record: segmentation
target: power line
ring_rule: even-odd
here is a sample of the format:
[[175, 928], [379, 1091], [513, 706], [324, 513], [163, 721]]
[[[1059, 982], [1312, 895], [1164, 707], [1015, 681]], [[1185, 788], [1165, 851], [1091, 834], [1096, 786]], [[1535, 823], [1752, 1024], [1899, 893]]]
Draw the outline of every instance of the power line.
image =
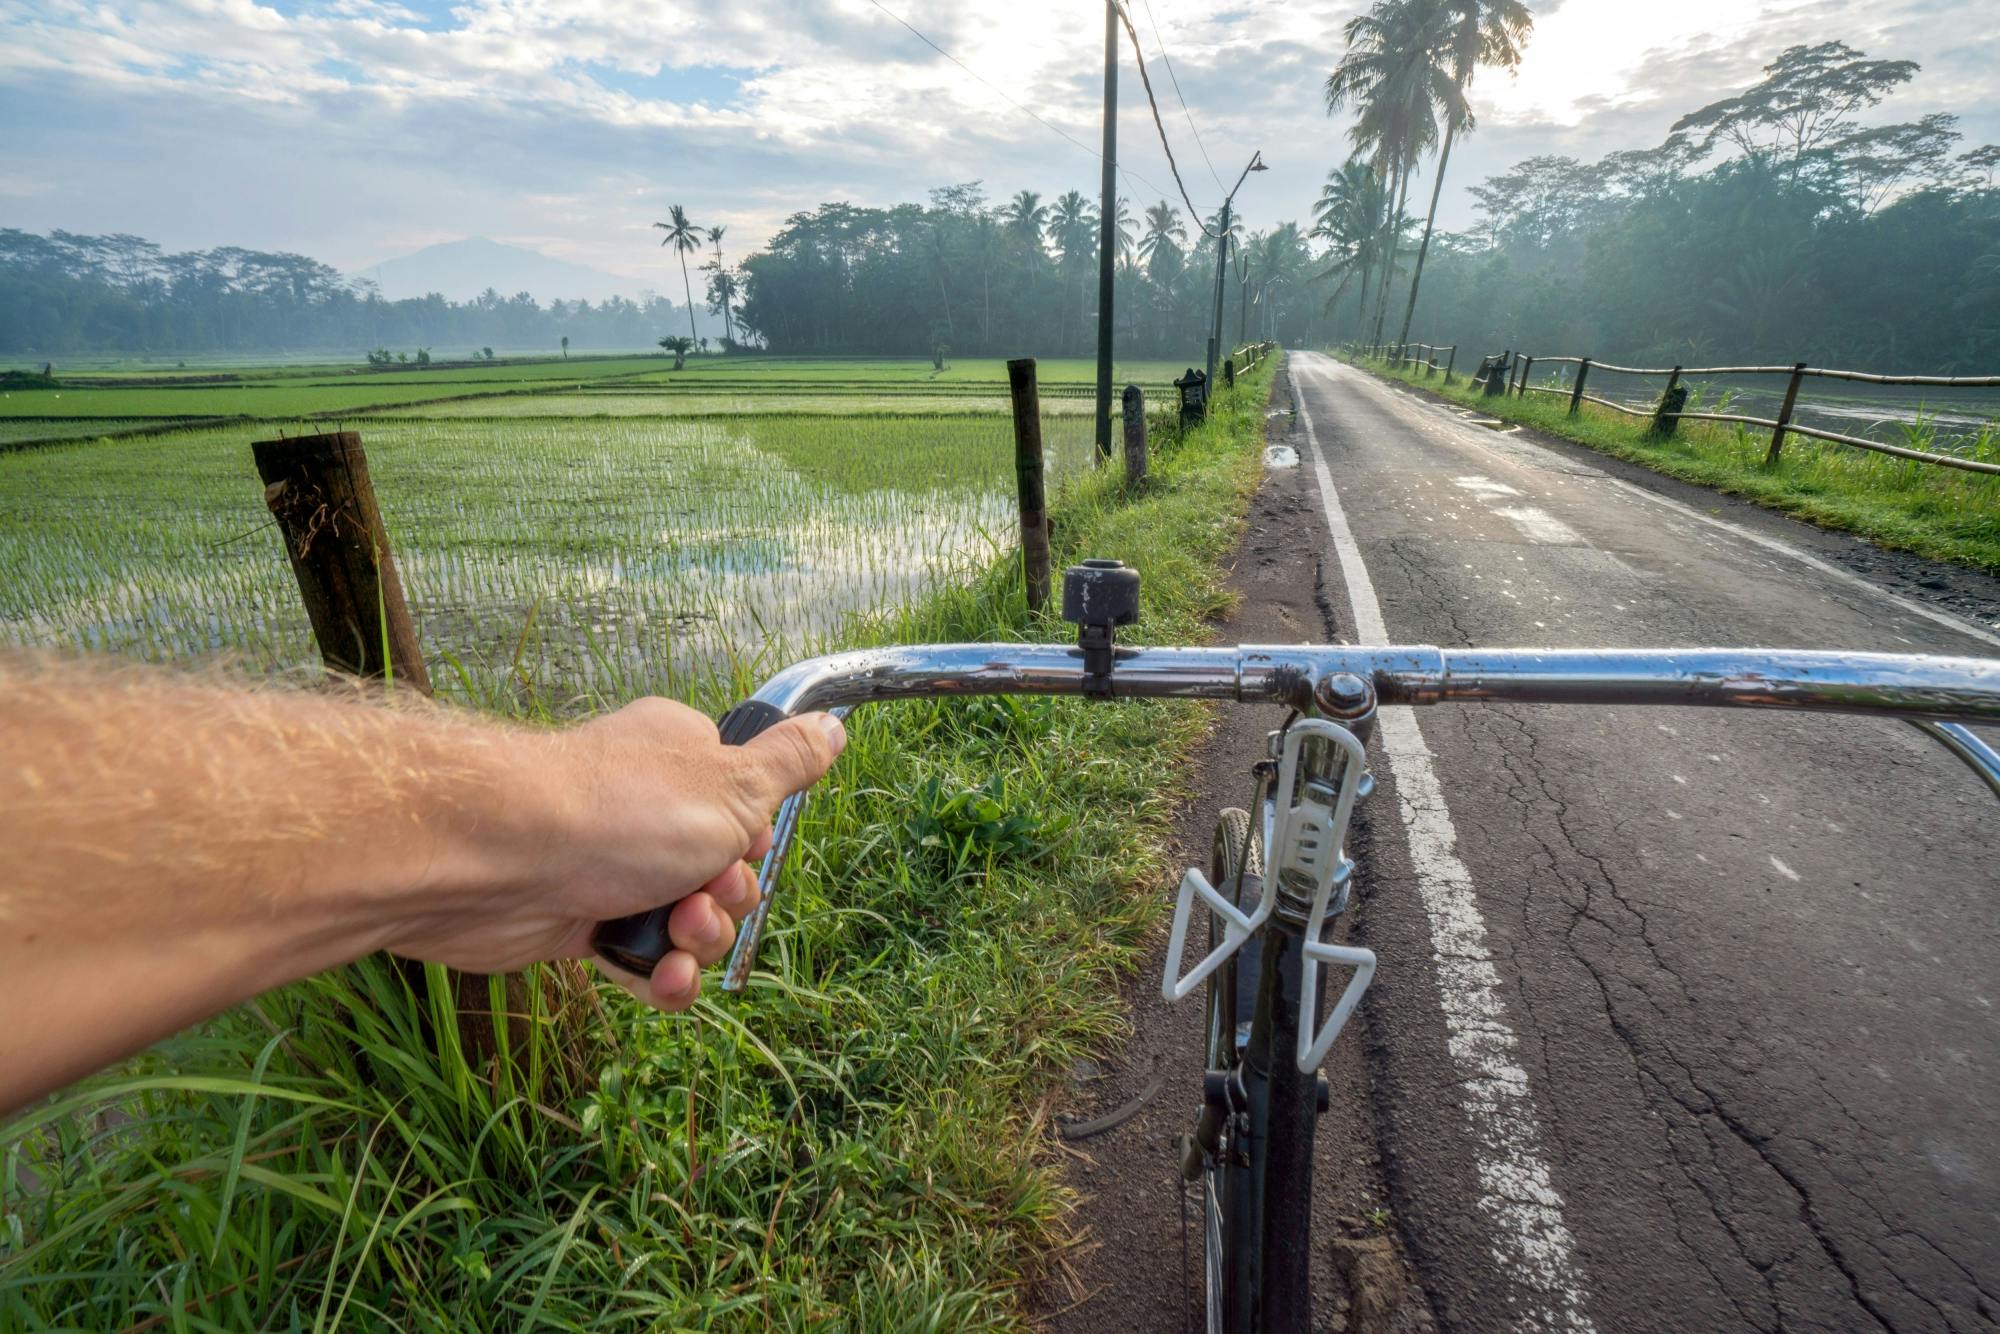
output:
[[[891, 10], [879, 0], [869, 0], [873, 5], [933, 50], [944, 57], [1021, 112], [1070, 143], [1102, 162], [1102, 155], [1020, 102]], [[1120, 163], [1115, 167], [1129, 182], [1135, 180], [1146, 186], [1147, 192], [1163, 194], [1158, 187]]]
[[1204, 144], [1192, 119], [1191, 111], [1179, 86], [1176, 73], [1167, 52], [1157, 20], [1150, 6], [1150, 0], [1144, 0], [1150, 23], [1154, 31], [1160, 56], [1167, 70], [1191, 132], [1218, 188], [1224, 187], [1206, 151]]
[[1194, 206], [1181, 177], [1169, 143], [1167, 139], [1155, 96], [1151, 86], [1138, 36], [1124, 5], [1114, 1], [1114, 7], [1132, 42], [1146, 95], [1161, 143], [1177, 186], [1192, 219], [1205, 236], [1213, 238], [1217, 234], [1202, 220], [1198, 209]]

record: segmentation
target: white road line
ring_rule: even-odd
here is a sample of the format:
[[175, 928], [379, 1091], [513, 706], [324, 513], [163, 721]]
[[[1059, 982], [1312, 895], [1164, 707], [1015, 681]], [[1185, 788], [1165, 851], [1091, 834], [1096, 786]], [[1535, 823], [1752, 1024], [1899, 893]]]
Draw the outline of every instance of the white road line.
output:
[[[1589, 1332], [1593, 1327], [1584, 1310], [1585, 1284], [1543, 1150], [1544, 1137], [1528, 1091], [1528, 1077], [1502, 1003], [1502, 980], [1492, 959], [1469, 871], [1456, 853], [1456, 834], [1426, 744], [1410, 707], [1386, 707], [1380, 713], [1377, 735], [1388, 760], [1436, 955], [1435, 962], [1451, 1057], [1461, 1073], [1461, 1106], [1467, 1120], [1480, 1187], [1479, 1206], [1493, 1227], [1493, 1260], [1524, 1289], [1521, 1326]], [[1338, 498], [1303, 395], [1294, 394], [1320, 488], [1328, 529], [1362, 644], [1390, 644], [1378, 597]]]
[[[1651, 503], [1806, 566], [1845, 585], [1868, 594], [1904, 612], [1999, 648], [2000, 635], [1963, 618], [1931, 607], [1891, 591], [1859, 575], [1800, 550], [1783, 541], [1710, 514], [1593, 467], [1588, 475]], [[1493, 448], [1474, 431], [1461, 429], [1456, 439], [1479, 450], [1504, 459], [1508, 456]], [[1447, 414], [1439, 413], [1438, 418], [1454, 426], [1461, 425]], [[1413, 395], [1404, 395], [1427, 409], [1432, 404]], [[1355, 376], [1379, 384], [1357, 370]]]

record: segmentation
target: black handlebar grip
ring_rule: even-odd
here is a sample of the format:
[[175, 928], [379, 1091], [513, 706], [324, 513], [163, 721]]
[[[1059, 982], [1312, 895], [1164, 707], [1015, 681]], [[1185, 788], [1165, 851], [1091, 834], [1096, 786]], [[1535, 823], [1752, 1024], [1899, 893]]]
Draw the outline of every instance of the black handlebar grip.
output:
[[[667, 929], [671, 904], [600, 923], [592, 936], [592, 946], [599, 956], [627, 971], [646, 978], [673, 947]], [[724, 745], [741, 746], [788, 716], [775, 705], [753, 699], [734, 705], [718, 722], [720, 738]]]

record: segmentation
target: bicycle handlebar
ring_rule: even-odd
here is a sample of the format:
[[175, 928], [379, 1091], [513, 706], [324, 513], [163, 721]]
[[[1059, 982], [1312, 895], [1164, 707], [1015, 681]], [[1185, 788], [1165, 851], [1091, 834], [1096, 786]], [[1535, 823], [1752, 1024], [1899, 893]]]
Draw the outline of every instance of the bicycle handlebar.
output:
[[[1868, 714], [1909, 720], [1952, 749], [2000, 795], [2000, 754], [1964, 727], [1965, 723], [2000, 723], [2000, 659], [1755, 649], [1443, 649], [1431, 646], [1357, 647], [1327, 645], [1117, 648], [1110, 673], [1088, 671], [1083, 649], [1059, 645], [973, 643], [859, 650], [809, 659], [784, 669], [724, 718], [735, 745], [783, 717], [874, 702], [999, 694], [1075, 695], [1102, 698], [1196, 698], [1280, 704], [1311, 712], [1317, 686], [1341, 676], [1370, 681], [1381, 705], [1416, 705], [1467, 702], [1723, 707]], [[798, 819], [802, 793], [782, 805], [759, 879], [763, 896], [741, 928], [722, 984], [727, 992], [746, 984], [782, 862]], [[614, 963], [644, 973], [666, 953], [666, 908], [601, 925], [594, 943]]]
[[2000, 659], [1748, 649], [1590, 650], [1499, 649], [1445, 650], [1435, 647], [1268, 646], [1120, 648], [1104, 688], [1095, 689], [1078, 648], [1058, 645], [955, 644], [852, 651], [803, 661], [773, 676], [752, 698], [786, 714], [887, 700], [994, 694], [1102, 694], [1111, 698], [1180, 697], [1278, 703], [1309, 710], [1316, 683], [1340, 673], [1372, 680], [1382, 704], [1427, 705], [1453, 701], [1770, 708], [1875, 714], [1936, 722], [2000, 722]]

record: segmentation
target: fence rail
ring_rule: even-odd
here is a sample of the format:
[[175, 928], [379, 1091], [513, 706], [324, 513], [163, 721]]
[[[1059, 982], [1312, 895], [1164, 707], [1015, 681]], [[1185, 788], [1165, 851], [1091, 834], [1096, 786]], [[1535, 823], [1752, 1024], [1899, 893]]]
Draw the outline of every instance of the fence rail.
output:
[[[1389, 361], [1402, 366], [1414, 365], [1423, 367], [1426, 378], [1443, 370], [1443, 383], [1450, 384], [1458, 345], [1435, 345], [1416, 343], [1398, 345], [1367, 345], [1356, 348], [1361, 354]], [[1438, 354], [1445, 354], [1446, 360], [1443, 368], [1438, 365]], [[1410, 355], [1419, 349], [1423, 352], [1422, 356]]]
[[[1586, 402], [1626, 415], [1652, 418], [1656, 432], [1670, 436], [1681, 421], [1707, 421], [1765, 428], [1772, 432], [1765, 462], [1776, 463], [1790, 434], [1905, 459], [1987, 475], [2000, 475], [2000, 463], [1902, 446], [1802, 424], [1793, 420], [1803, 382], [1810, 378], [1883, 385], [1953, 388], [2000, 388], [2000, 376], [1889, 375], [1805, 365], [1642, 368], [1599, 362], [1589, 357], [1516, 355], [1509, 350], [1482, 359], [1510, 376], [1503, 392], [1521, 397], [1533, 392], [1569, 398], [1571, 416]], [[1777, 418], [1685, 410], [1685, 378], [1722, 376], [1783, 375], [1789, 378]], [[1666, 377], [1666, 384], [1651, 407], [1636, 407], [1584, 392], [1592, 369], [1625, 375]], [[1399, 366], [1425, 361], [1407, 354], [1420, 347], [1430, 354], [1429, 366], [1434, 369], [1436, 348], [1423, 344], [1360, 346], [1357, 353]], [[1528, 382], [1530, 371], [1537, 364], [1574, 367], [1568, 384], [1535, 385]]]

